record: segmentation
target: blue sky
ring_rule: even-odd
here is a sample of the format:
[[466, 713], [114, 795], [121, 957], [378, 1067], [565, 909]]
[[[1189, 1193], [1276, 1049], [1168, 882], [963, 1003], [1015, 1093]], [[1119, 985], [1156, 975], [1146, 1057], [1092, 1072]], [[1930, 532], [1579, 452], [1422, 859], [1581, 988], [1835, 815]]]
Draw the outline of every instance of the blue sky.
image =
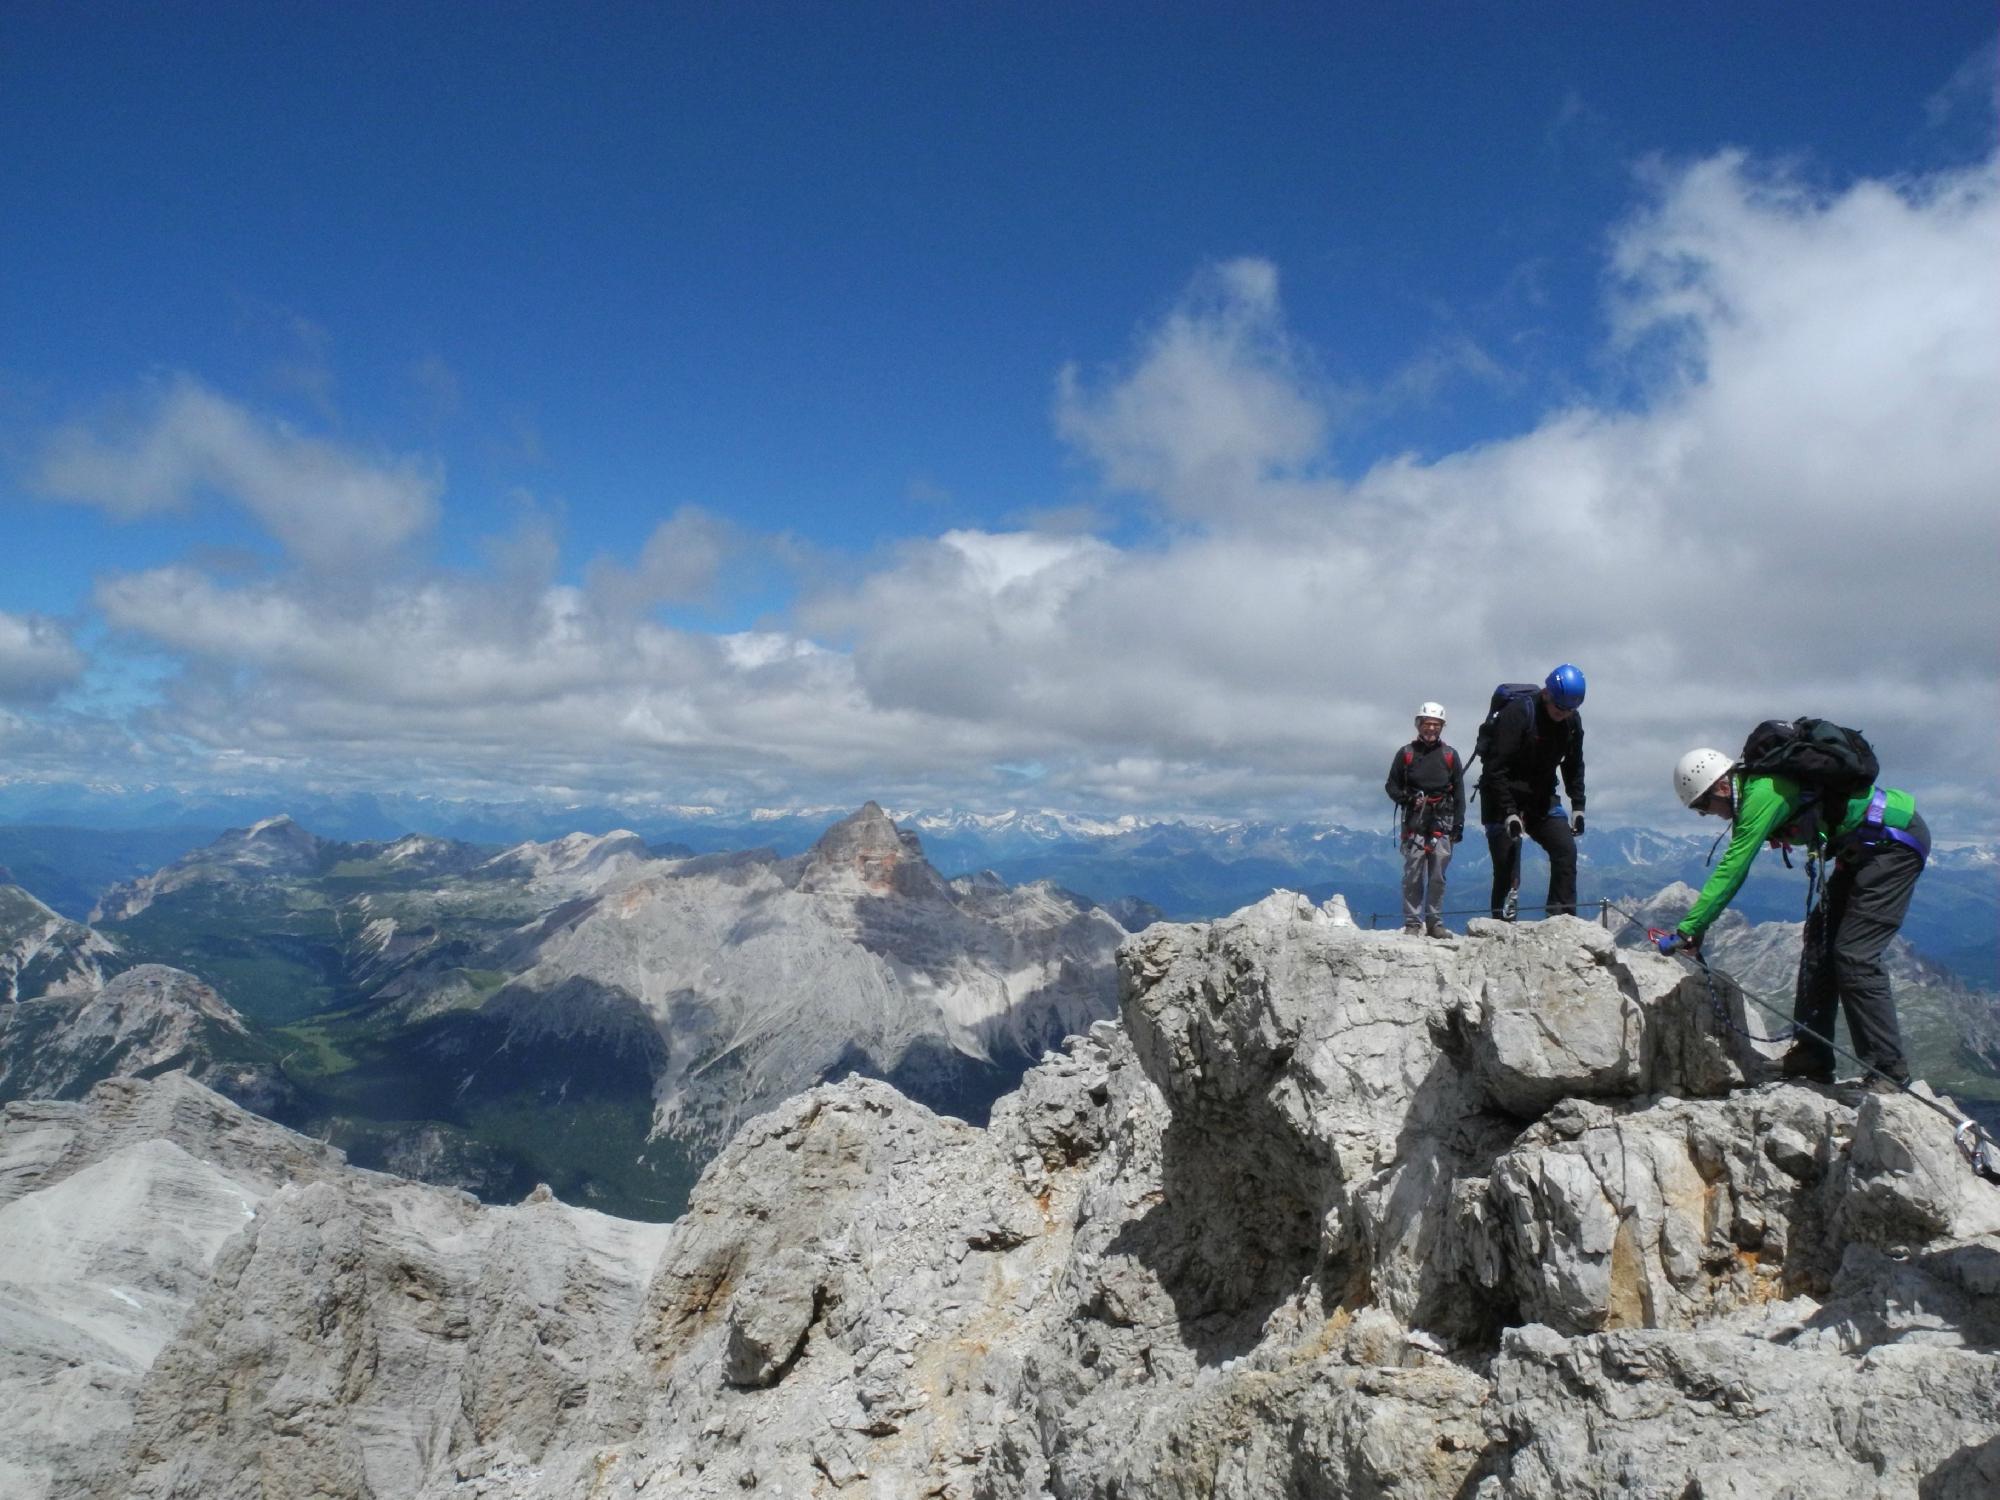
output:
[[1991, 745], [2000, 686], [1990, 586], [1996, 418], [1995, 22], [1990, 6], [1454, 5], [14, 6], [0, 22], [0, 512], [26, 566], [0, 581], [0, 777], [198, 787], [353, 786], [723, 802], [849, 801], [1365, 816], [1412, 702], [1443, 696], [1465, 741], [1487, 686], [1574, 658], [1592, 672], [1593, 785], [1614, 821], [1667, 821], [1666, 768], [1689, 742], [1730, 742], [1759, 717], [1816, 708], [1863, 724], [1966, 833], [1991, 834], [1989, 755], [1933, 733], [1940, 712]]

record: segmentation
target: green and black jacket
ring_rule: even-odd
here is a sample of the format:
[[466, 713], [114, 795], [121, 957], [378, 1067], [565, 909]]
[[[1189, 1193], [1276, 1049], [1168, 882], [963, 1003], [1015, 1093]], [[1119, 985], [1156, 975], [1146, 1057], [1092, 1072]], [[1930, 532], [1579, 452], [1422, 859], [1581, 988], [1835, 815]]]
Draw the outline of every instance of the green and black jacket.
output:
[[[1887, 829], [1907, 829], [1915, 812], [1914, 798], [1900, 789], [1871, 787], [1842, 802], [1824, 805], [1789, 778], [1732, 772], [1736, 811], [1728, 849], [1676, 931], [1697, 938], [1719, 917], [1740, 890], [1758, 853], [1766, 845], [1803, 848], [1810, 853], [1841, 853], [1843, 844], [1852, 844], [1868, 822], [1872, 804], [1881, 796], [1880, 824]], [[1830, 822], [1827, 815], [1837, 809], [1840, 816]]]

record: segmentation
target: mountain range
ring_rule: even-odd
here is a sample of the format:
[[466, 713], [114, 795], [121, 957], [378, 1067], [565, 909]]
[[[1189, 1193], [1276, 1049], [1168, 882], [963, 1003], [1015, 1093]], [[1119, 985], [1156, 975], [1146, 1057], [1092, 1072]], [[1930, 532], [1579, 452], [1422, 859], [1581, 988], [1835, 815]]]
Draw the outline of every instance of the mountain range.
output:
[[[0, 1097], [77, 1096], [101, 1078], [179, 1067], [264, 1114], [340, 1145], [353, 1160], [504, 1200], [539, 1182], [608, 1210], [657, 1218], [677, 1213], [699, 1168], [744, 1120], [819, 1082], [856, 1074], [884, 1079], [927, 1106], [975, 1121], [1044, 1052], [1112, 1010], [1116, 945], [1163, 914], [1145, 899], [1093, 901], [1031, 871], [1053, 866], [1107, 882], [1156, 879], [1155, 894], [1250, 889], [1305, 866], [1343, 882], [1394, 858], [1383, 837], [1295, 825], [1090, 824], [1053, 818], [922, 818], [923, 836], [870, 803], [789, 854], [771, 846], [704, 853], [623, 830], [499, 846], [413, 833], [382, 841], [327, 840], [288, 816], [265, 817], [96, 894], [84, 924], [15, 889], [0, 888], [0, 993], [14, 999], [0, 1061]], [[1992, 996], [1902, 940], [1889, 955], [1917, 1067], [1979, 1108], [2000, 1107], [2000, 1014]], [[1622, 892], [1607, 924], [1669, 925], [1694, 897], [1688, 885], [1658, 876], [1700, 864], [1695, 844], [1628, 829], [1597, 837], [1598, 889]], [[1753, 992], [1776, 999], [1773, 1031], [1787, 1014], [1799, 924], [1749, 920], [1745, 899], [1719, 925], [1709, 952]], [[1979, 901], [1978, 863], [1926, 875], [1925, 890]], [[998, 867], [947, 879], [930, 855], [933, 846], [995, 855]], [[125, 972], [144, 968], [184, 980], [113, 988]], [[71, 1016], [98, 1040], [56, 1046]], [[758, 825], [796, 843], [784, 819]]]
[[[948, 881], [925, 859], [921, 843], [870, 803], [789, 858], [767, 849], [698, 856], [618, 831], [496, 849], [427, 836], [358, 843], [322, 839], [287, 816], [268, 817], [102, 894], [84, 927], [13, 889], [0, 909], [12, 997], [0, 1097], [77, 1096], [101, 1078], [177, 1065], [266, 1114], [336, 1143], [356, 1161], [505, 1198], [543, 1181], [580, 1200], [651, 1218], [677, 1213], [699, 1167], [745, 1119], [818, 1082], [858, 1074], [884, 1079], [933, 1108], [976, 1120], [1046, 1050], [1115, 1010], [1112, 955], [1127, 931], [1112, 914], [1043, 882], [1013, 888], [989, 876]], [[105, 995], [119, 1004], [121, 1046], [57, 1049], [53, 1040]], [[128, 974], [186, 978], [129, 995]], [[179, 1051], [138, 1037], [179, 1037]]]
[[[1150, 919], [1203, 920], [1231, 912], [1280, 887], [1318, 899], [1341, 892], [1363, 926], [1399, 920], [1400, 861], [1387, 828], [1357, 829], [1327, 822], [1106, 817], [1027, 808], [991, 812], [890, 808], [892, 820], [921, 837], [929, 862], [948, 877], [990, 872], [1011, 885], [1050, 880], [1141, 927]], [[270, 809], [248, 797], [188, 798], [165, 791], [58, 789], [0, 783], [0, 864], [56, 911], [80, 921], [106, 886], [150, 872], [233, 827], [259, 822]], [[852, 809], [758, 809], [473, 802], [420, 797], [313, 798], [292, 809], [297, 821], [325, 838], [387, 844], [415, 832], [490, 849], [529, 842], [555, 842], [579, 829], [626, 829], [655, 852], [723, 853], [761, 847], [787, 857], [807, 852], [829, 823]], [[1903, 931], [1924, 953], [1975, 984], [2000, 986], [2000, 848], [1963, 844], [1936, 850]], [[1580, 889], [1585, 902], [1642, 898], [1678, 881], [1699, 887], [1708, 870], [1712, 833], [1671, 834], [1598, 822], [1579, 843]], [[1752, 921], [1797, 920], [1805, 902], [1804, 876], [1768, 853], [1755, 867], [1736, 904]], [[1476, 828], [1453, 861], [1448, 902], [1459, 926], [1488, 902], [1491, 867]], [[1546, 866], [1530, 850], [1523, 897], [1539, 900]]]

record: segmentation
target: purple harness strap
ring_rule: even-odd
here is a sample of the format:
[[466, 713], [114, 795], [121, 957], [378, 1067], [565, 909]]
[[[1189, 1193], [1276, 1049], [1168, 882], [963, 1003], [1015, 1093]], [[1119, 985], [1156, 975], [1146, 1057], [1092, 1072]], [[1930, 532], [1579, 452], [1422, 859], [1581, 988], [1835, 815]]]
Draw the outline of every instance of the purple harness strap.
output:
[[1923, 844], [1906, 830], [1887, 825], [1884, 817], [1886, 805], [1886, 792], [1878, 787], [1874, 791], [1862, 823], [1846, 837], [1853, 839], [1866, 827], [1871, 825], [1882, 833], [1916, 852], [1920, 860], [1927, 862], [1928, 853]]

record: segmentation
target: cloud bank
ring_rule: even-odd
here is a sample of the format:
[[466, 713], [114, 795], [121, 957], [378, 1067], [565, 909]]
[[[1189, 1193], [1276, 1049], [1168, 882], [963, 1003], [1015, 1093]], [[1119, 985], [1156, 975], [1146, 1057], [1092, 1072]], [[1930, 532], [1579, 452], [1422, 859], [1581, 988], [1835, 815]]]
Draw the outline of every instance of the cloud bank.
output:
[[[1106, 490], [1136, 498], [1144, 522], [1097, 534], [957, 530], [912, 538], [863, 569], [807, 571], [794, 604], [757, 632], [714, 633], [667, 623], [659, 607], [697, 600], [765, 542], [698, 508], [668, 516], [634, 559], [600, 559], [565, 583], [554, 545], [483, 574], [361, 567], [404, 552], [438, 520], [443, 487], [435, 464], [360, 453], [270, 422], [189, 380], [173, 384], [133, 423], [58, 433], [39, 470], [52, 495], [133, 516], [218, 493], [256, 517], [295, 564], [255, 582], [230, 582], [189, 563], [102, 579], [95, 603], [112, 630], [180, 664], [155, 703], [116, 724], [16, 717], [7, 746], [21, 765], [52, 764], [91, 732], [104, 764], [214, 766], [397, 784], [559, 786], [700, 801], [858, 800], [1376, 817], [1380, 778], [1418, 700], [1442, 698], [1465, 748], [1489, 687], [1573, 659], [1588, 671], [1591, 807], [1605, 822], [1675, 821], [1667, 773], [1689, 744], [1733, 746], [1758, 718], [1813, 711], [1864, 727], [1946, 836], [1993, 835], [1989, 748], [2000, 735], [1999, 558], [2000, 184], [1994, 166], [1822, 194], [1734, 154], [1649, 172], [1649, 199], [1609, 240], [1610, 400], [1565, 405], [1519, 436], [1429, 460], [1395, 456], [1343, 479], [1329, 451], [1343, 402], [1285, 317], [1278, 267], [1251, 257], [1210, 268], [1117, 365], [1056, 375], [1054, 426]], [[45, 694], [78, 675], [74, 646], [0, 616], [0, 690]]]

